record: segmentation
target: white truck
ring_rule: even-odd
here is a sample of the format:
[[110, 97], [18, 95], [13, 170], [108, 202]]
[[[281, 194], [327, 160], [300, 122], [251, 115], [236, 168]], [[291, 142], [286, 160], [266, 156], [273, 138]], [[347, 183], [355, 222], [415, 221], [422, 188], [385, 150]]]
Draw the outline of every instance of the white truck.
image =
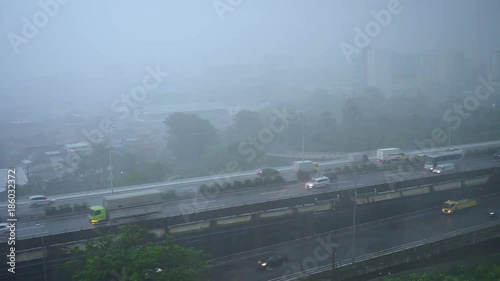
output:
[[306, 160], [304, 161], [294, 161], [294, 165], [293, 166], [295, 171], [298, 172], [299, 170], [305, 172], [312, 172], [317, 171], [319, 170], [319, 166], [318, 163], [312, 161]]
[[90, 207], [89, 219], [91, 224], [97, 224], [110, 221], [127, 218], [140, 217], [153, 214], [162, 213], [163, 211], [163, 195], [161, 191], [157, 190], [150, 190], [124, 194], [117, 195], [103, 196], [102, 205], [94, 206]]
[[399, 148], [385, 148], [381, 149], [378, 149], [377, 152], [377, 161], [384, 163], [388, 163], [391, 161], [396, 160], [400, 160], [402, 156], [402, 155]]

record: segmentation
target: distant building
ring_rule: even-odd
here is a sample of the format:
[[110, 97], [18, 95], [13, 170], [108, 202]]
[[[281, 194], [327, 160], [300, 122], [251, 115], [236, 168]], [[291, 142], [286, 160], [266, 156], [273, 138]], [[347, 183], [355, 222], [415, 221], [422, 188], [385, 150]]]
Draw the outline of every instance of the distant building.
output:
[[495, 82], [500, 83], [500, 50], [492, 50], [494, 51], [490, 51], [489, 55], [488, 66], [488, 72], [492, 77], [492, 81]]
[[64, 147], [65, 152], [70, 153], [74, 152], [79, 153], [89, 153], [91, 150], [90, 145], [89, 147], [88, 143], [77, 143], [73, 144], [65, 144]]
[[[15, 167], [16, 186], [26, 185], [28, 183], [28, 179], [25, 172], [22, 168], [18, 167], [16, 169]], [[8, 175], [12, 173], [8, 173], [9, 169], [0, 169], [0, 193], [6, 192], [6, 188], [8, 183]]]
[[393, 71], [392, 67], [393, 53], [387, 50], [373, 49], [366, 50], [365, 59], [366, 86], [376, 88], [386, 95], [392, 95], [393, 83]]

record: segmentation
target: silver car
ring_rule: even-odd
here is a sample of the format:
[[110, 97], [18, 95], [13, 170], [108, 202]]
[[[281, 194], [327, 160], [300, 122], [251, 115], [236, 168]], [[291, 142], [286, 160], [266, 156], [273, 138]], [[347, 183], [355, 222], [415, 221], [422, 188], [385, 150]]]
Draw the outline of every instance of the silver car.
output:
[[34, 196], [30, 196], [29, 199], [29, 204], [34, 207], [46, 205], [51, 204], [55, 202], [55, 200], [47, 197], [43, 195], [36, 195]]
[[305, 184], [306, 189], [320, 188], [325, 187], [329, 187], [330, 185], [330, 179], [326, 177], [317, 177], [319, 178], [314, 178], [310, 181]]

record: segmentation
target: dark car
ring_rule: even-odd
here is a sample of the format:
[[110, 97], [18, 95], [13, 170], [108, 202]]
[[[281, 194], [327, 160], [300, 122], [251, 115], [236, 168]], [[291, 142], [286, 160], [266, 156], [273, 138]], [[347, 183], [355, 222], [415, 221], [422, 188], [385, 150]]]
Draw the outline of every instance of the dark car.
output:
[[287, 263], [289, 258], [283, 255], [274, 254], [266, 258], [258, 261], [258, 266], [260, 270], [264, 270], [268, 268], [275, 268], [283, 265]]
[[338, 180], [337, 176], [335, 172], [326, 172], [328, 173], [324, 173], [323, 176], [328, 178], [329, 179], [331, 183]]
[[271, 168], [265, 168], [261, 169], [256, 173], [260, 176], [265, 177], [269, 177], [276, 176], [280, 174], [278, 170]]
[[489, 211], [489, 216], [492, 218], [496, 218], [494, 219], [498, 218], [498, 209], [494, 208]]

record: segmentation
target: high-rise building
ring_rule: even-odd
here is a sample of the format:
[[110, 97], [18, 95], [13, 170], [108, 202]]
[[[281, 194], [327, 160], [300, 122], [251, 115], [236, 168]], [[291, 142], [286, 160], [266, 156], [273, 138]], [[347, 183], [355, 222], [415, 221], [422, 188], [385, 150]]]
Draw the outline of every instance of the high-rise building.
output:
[[492, 76], [492, 81], [495, 82], [500, 83], [500, 50], [493, 50], [489, 52], [488, 69], [488, 74]]
[[392, 59], [393, 54], [391, 51], [378, 49], [367, 49], [365, 55], [364, 59], [365, 63], [365, 78], [366, 86], [376, 88], [386, 95], [392, 95], [393, 82], [393, 78]]

